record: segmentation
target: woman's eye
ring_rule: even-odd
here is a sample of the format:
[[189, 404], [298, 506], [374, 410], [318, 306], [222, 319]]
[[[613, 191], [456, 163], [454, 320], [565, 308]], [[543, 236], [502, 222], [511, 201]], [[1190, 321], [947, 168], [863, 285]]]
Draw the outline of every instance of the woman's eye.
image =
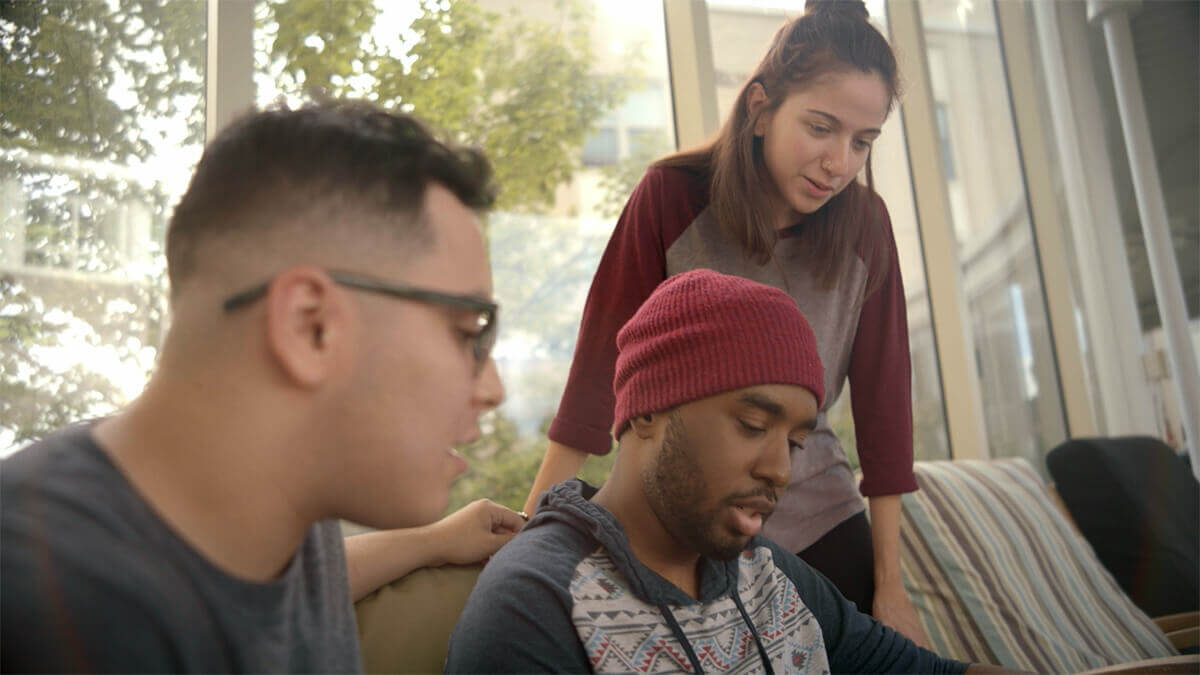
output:
[[803, 440], [789, 439], [789, 444], [792, 449], [803, 449]]
[[818, 124], [810, 124], [810, 128], [814, 133], [819, 134], [829, 133], [829, 128]]
[[855, 143], [856, 148], [860, 150], [869, 150], [871, 146], [871, 141], [863, 140], [856, 140]]

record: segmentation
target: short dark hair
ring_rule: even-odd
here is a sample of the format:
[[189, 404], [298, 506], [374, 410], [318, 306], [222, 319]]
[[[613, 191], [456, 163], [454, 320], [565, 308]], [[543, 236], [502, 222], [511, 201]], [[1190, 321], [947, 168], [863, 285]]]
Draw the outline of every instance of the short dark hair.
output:
[[[248, 227], [266, 227], [285, 218], [303, 218], [305, 214], [388, 216], [420, 213], [426, 188], [433, 182], [446, 187], [467, 207], [481, 211], [494, 204], [496, 193], [490, 164], [480, 150], [442, 143], [412, 115], [391, 112], [366, 102], [344, 101], [309, 104], [295, 110], [281, 104], [243, 116], [229, 125], [206, 148], [187, 189], [170, 220], [166, 235], [167, 273], [173, 287], [193, 273], [197, 265], [194, 253], [199, 243]], [[424, 234], [420, 218], [412, 217], [396, 223], [418, 237]]]

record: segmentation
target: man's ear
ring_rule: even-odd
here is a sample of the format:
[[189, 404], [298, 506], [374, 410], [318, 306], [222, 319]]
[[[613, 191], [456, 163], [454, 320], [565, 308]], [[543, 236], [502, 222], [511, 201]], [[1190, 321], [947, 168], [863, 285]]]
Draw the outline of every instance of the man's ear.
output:
[[269, 353], [289, 380], [302, 388], [316, 388], [333, 374], [346, 347], [347, 327], [350, 311], [336, 285], [321, 268], [309, 266], [297, 266], [278, 274], [271, 282], [266, 295], [266, 342]]
[[630, 422], [631, 428], [639, 439], [646, 440], [652, 439], [657, 431], [656, 427], [660, 416], [656, 413], [647, 413], [633, 418]]
[[[768, 99], [765, 89], [760, 82], [754, 81], [749, 85], [748, 94], [746, 101], [747, 109], [747, 114], [752, 118], [759, 113], [761, 108], [767, 103]], [[758, 116], [755, 122], [754, 129], [754, 135], [760, 137], [764, 135], [771, 117], [768, 113]]]

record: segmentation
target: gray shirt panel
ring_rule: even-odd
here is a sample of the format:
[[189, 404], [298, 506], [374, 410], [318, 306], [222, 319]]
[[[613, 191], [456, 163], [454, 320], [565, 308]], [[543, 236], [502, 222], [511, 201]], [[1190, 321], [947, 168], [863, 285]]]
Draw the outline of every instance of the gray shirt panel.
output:
[[173, 532], [142, 499], [83, 426], [58, 433], [15, 454], [0, 465], [0, 627], [4, 671], [203, 672], [359, 672], [361, 667], [340, 530], [333, 520], [315, 524], [283, 573], [274, 582], [256, 583], [235, 578], [218, 569]]

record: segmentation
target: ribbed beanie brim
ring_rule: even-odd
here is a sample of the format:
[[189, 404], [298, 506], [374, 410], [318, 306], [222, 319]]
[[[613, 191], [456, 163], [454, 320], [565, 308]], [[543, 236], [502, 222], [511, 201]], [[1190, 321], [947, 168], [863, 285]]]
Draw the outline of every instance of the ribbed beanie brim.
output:
[[811, 390], [820, 408], [824, 393], [823, 371], [812, 329], [790, 296], [775, 287], [709, 270], [694, 270], [667, 279], [655, 290], [618, 333], [616, 366], [614, 379], [616, 434], [618, 440], [634, 417], [671, 408], [723, 392], [764, 384], [793, 384]]

